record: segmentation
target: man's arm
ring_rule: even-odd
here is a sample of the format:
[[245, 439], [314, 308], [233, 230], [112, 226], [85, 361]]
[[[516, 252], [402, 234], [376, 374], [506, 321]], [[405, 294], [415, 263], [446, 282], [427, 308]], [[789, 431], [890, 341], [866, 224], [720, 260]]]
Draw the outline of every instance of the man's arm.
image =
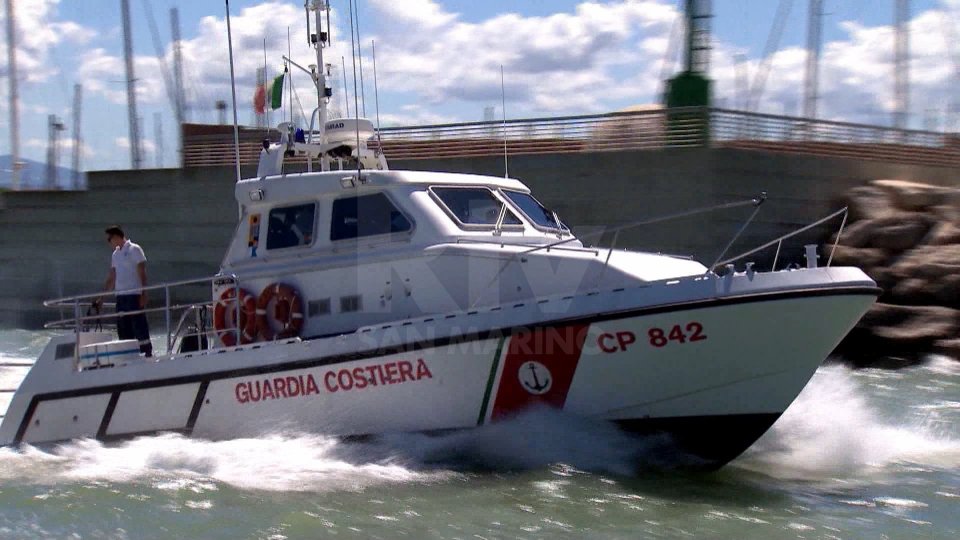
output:
[[108, 292], [114, 290], [116, 278], [116, 269], [112, 266], [109, 271], [108, 276], [105, 282], [104, 291]]
[[[142, 287], [147, 287], [146, 263], [141, 261], [137, 266], [137, 273]], [[140, 309], [145, 309], [147, 302], [147, 291], [143, 290], [141, 293], [140, 302]]]
[[[104, 291], [108, 292], [114, 290], [116, 277], [116, 271], [114, 267], [111, 267], [104, 285]], [[97, 307], [97, 310], [102, 305], [103, 300], [103, 296], [97, 298], [93, 301], [93, 305]]]

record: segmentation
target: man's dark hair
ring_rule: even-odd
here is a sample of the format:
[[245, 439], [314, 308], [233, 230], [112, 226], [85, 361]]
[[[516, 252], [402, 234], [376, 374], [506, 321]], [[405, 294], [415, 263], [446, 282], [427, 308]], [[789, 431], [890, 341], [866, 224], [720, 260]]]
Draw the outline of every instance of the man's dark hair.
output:
[[126, 238], [124, 232], [118, 225], [113, 225], [105, 229], [105, 233], [109, 236], [118, 236], [122, 238]]

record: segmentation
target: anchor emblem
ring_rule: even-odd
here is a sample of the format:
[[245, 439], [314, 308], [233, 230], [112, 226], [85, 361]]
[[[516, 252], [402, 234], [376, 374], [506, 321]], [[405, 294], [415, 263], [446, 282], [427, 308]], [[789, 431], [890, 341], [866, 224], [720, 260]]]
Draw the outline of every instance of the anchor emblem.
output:
[[518, 377], [521, 384], [527, 392], [536, 395], [541, 395], [549, 391], [552, 385], [552, 377], [548, 368], [539, 362], [529, 361], [522, 364], [518, 371]]

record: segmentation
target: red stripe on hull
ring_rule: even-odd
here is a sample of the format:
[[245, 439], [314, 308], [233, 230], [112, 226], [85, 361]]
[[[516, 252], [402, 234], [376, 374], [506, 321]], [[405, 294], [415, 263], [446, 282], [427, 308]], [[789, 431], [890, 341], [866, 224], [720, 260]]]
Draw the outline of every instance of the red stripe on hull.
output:
[[514, 334], [510, 340], [491, 414], [491, 420], [503, 419], [531, 406], [540, 405], [562, 408], [566, 400], [577, 366], [589, 325], [583, 324], [558, 327], [539, 328]]

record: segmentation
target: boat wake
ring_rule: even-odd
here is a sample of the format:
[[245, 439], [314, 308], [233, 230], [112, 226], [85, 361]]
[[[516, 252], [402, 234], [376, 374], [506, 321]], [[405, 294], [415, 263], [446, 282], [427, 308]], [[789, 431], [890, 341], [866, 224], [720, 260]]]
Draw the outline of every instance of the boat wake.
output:
[[178, 489], [223, 484], [245, 490], [329, 492], [334, 491], [360, 491], [372, 485], [443, 481], [455, 473], [444, 471], [420, 471], [389, 459], [373, 462], [348, 461], [341, 457], [340, 443], [336, 438], [316, 435], [275, 435], [258, 438], [211, 442], [169, 434], [135, 439], [118, 445], [105, 445], [93, 440], [81, 440], [43, 450], [29, 447], [19, 452], [7, 449], [0, 450], [0, 481], [17, 480], [26, 483], [70, 483], [79, 482], [148, 483], [160, 488]]
[[[377, 485], [444, 482], [470, 472], [539, 470], [558, 463], [588, 472], [628, 476], [664, 466], [661, 438], [641, 438], [621, 432], [612, 424], [579, 418], [548, 409], [529, 411], [509, 421], [470, 430], [437, 435], [386, 434], [364, 442], [346, 442], [338, 438], [313, 434], [283, 433], [251, 439], [205, 441], [172, 434], [139, 438], [118, 444], [103, 444], [89, 439], [44, 448], [0, 449], [0, 482], [11, 480], [25, 483], [144, 482], [161, 487], [224, 485], [246, 490], [329, 492], [334, 491], [358, 491]], [[941, 383], [943, 391], [939, 395], [909, 396], [903, 403], [919, 421], [887, 420], [876, 402], [878, 392], [864, 383], [873, 377], [898, 394], [915, 386], [906, 371], [867, 374], [836, 366], [822, 367], [798, 399], [764, 437], [730, 466], [732, 470], [743, 469], [782, 479], [805, 481], [872, 478], [899, 467], [952, 469], [960, 459], [960, 435], [952, 428], [960, 403], [948, 400], [960, 383], [960, 363], [946, 359], [935, 359], [915, 373], [918, 384]], [[924, 410], [935, 406], [949, 414], [946, 422], [922, 422]], [[3, 382], [14, 387], [26, 370], [14, 368], [0, 370]], [[24, 360], [16, 351], [0, 351], [9, 360]], [[901, 419], [910, 417], [896, 410], [885, 416]]]
[[[895, 410], [886, 418], [868, 396], [868, 391], [858, 377], [870, 377], [841, 366], [828, 366], [820, 369], [805, 389], [774, 426], [732, 465], [784, 479], [817, 481], [842, 478], [846, 481], [862, 478], [872, 478], [896, 470], [899, 465], [917, 468], [953, 468], [960, 459], [960, 440], [957, 433], [946, 432], [937, 426], [941, 425], [915, 413], [927, 406], [919, 402], [900, 406], [905, 410]], [[906, 380], [890, 386], [893, 392], [912, 391]], [[923, 370], [951, 369], [935, 361]], [[881, 377], [894, 379], [906, 376], [895, 372], [882, 372]]]
[[581, 419], [550, 410], [540, 410], [521, 415], [513, 420], [468, 431], [439, 435], [389, 434], [364, 442], [346, 442], [330, 436], [298, 434], [279, 434], [250, 439], [207, 441], [171, 434], [138, 438], [118, 444], [105, 444], [87, 439], [45, 448], [27, 446], [19, 451], [0, 448], [0, 482], [14, 480], [26, 483], [64, 483], [98, 481], [122, 483], [147, 482], [159, 487], [179, 488], [220, 483], [246, 490], [330, 492], [334, 491], [359, 491], [371, 486], [398, 483], [429, 483], [446, 481], [470, 471], [539, 469], [558, 462], [580, 470], [627, 475], [633, 473], [638, 453], [648, 447], [646, 442], [623, 433], [611, 424]]

